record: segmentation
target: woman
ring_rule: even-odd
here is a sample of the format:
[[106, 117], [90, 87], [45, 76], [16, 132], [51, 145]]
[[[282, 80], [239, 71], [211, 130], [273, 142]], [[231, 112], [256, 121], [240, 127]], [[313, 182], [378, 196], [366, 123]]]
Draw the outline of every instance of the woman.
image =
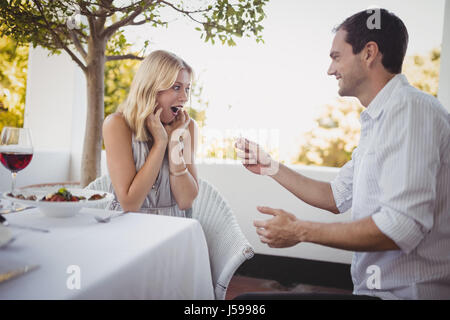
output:
[[103, 125], [103, 135], [108, 169], [112, 184], [110, 188], [117, 198], [112, 204], [111, 209], [185, 217], [190, 216], [190, 208], [198, 193], [197, 173], [194, 162], [197, 126], [183, 108], [188, 99], [193, 70], [189, 65], [174, 54], [159, 50], [152, 53], [143, 60], [132, 82], [127, 100], [118, 107], [117, 112], [107, 117]]

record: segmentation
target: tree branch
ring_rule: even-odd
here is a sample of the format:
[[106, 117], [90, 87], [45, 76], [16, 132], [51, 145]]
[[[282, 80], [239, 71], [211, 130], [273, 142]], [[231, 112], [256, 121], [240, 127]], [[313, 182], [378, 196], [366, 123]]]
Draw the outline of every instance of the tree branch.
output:
[[197, 23], [202, 24], [204, 25], [205, 23], [198, 20], [191, 16], [191, 14], [196, 13], [205, 12], [211, 10], [209, 9], [201, 9], [193, 11], [191, 11], [183, 10], [177, 7], [173, 4], [166, 1], [161, 0], [160, 2], [165, 4], [177, 11], [183, 14], [184, 14], [192, 20]]
[[[107, 7], [98, 3], [92, 3], [81, 0], [82, 1], [77, 1], [80, 8], [80, 12], [83, 16], [90, 17], [101, 17], [106, 18], [114, 14], [114, 12], [110, 10], [105, 10]], [[103, 9], [98, 12], [92, 12], [88, 9], [87, 5], [95, 5]], [[102, 1], [105, 2], [107, 1]]]
[[33, 0], [42, 16], [43, 19], [47, 28], [51, 33], [52, 34], [54, 39], [71, 57], [79, 66], [83, 71], [84, 72], [88, 71], [86, 67], [81, 60], [79, 60], [77, 56], [67, 47], [59, 36], [52, 28], [46, 18], [44, 13], [42, 9], [42, 5], [39, 0]]
[[149, 7], [155, 1], [153, 0], [148, 0], [144, 6], [139, 6], [134, 12], [117, 22], [108, 27], [103, 31], [101, 35], [106, 37], [108, 39], [120, 28], [132, 22], [135, 18]]
[[88, 36], [85, 34], [79, 29], [76, 28], [71, 30], [73, 31], [85, 40], [87, 41], [88, 40]]
[[196, 13], [206, 12], [210, 10], [211, 9], [202, 9], [191, 11], [181, 9], [177, 7], [173, 4], [167, 1], [165, 1], [161, 0], [160, 3], [163, 3], [169, 6], [175, 10], [179, 12], [187, 15], [191, 14]]
[[96, 21], [96, 30], [102, 30], [104, 29], [105, 21], [106, 23], [106, 18], [104, 17], [99, 17]]
[[106, 21], [106, 17], [113, 15], [114, 13], [111, 6], [113, 1], [114, 0], [100, 0], [100, 1], [97, 5], [101, 8], [98, 13], [99, 18], [97, 22], [97, 27], [98, 31], [100, 28], [102, 31]]
[[69, 30], [69, 34], [77, 50], [82, 56], [85, 60], [87, 57], [87, 53], [83, 47], [75, 32], [73, 30]]
[[129, 23], [129, 25], [141, 25], [149, 22], [153, 22], [157, 24], [166, 24], [163, 22], [157, 21], [150, 19], [143, 19], [143, 20], [136, 22], [132, 21], [134, 22]]
[[104, 0], [106, 1], [100, 1], [99, 3], [93, 4], [102, 9], [97, 12], [91, 12], [86, 9], [88, 8], [84, 6], [84, 10], [86, 11], [82, 11], [83, 15], [97, 17], [103, 17], [105, 18], [111, 16], [117, 12], [125, 12], [129, 11], [130, 8], [136, 8], [138, 5], [138, 3], [134, 3], [130, 5], [123, 7], [116, 7], [111, 5], [113, 1], [109, 0]]
[[95, 16], [87, 9], [86, 4], [85, 2], [81, 1], [79, 4], [81, 13], [86, 16], [88, 21], [89, 25], [90, 34], [91, 38], [95, 38], [97, 36], [95, 22]]
[[128, 54], [126, 55], [122, 55], [106, 56], [106, 60], [107, 62], [110, 61], [119, 60], [128, 59], [141, 60], [145, 59], [142, 57], [136, 56], [132, 54]]
[[121, 20], [108, 27], [104, 30], [102, 34], [107, 38], [109, 38], [120, 28], [128, 24], [132, 21], [133, 21], [135, 17], [142, 13], [142, 8], [139, 8], [132, 14]]

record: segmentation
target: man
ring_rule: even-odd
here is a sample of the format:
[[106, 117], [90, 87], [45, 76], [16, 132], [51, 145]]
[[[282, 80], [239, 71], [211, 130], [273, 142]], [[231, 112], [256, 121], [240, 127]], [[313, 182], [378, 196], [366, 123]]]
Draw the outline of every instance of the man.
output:
[[383, 9], [376, 9], [380, 20], [377, 28], [369, 23], [373, 16], [373, 11], [362, 11], [350, 17], [337, 27], [330, 55], [332, 60], [328, 74], [339, 80], [339, 95], [357, 97], [365, 108], [361, 116], [361, 136], [359, 144], [352, 154], [352, 158], [340, 171], [337, 177], [330, 183], [318, 181], [303, 176], [275, 161], [254, 143], [243, 139], [236, 142], [240, 157], [244, 158], [244, 166], [253, 173], [268, 175], [305, 202], [311, 205], [337, 214], [352, 209], [352, 221], [347, 223], [318, 223], [299, 220], [295, 216], [280, 209], [257, 207], [261, 213], [274, 216], [270, 220], [253, 222], [262, 242], [274, 248], [289, 247], [305, 241], [341, 249], [354, 251], [351, 272], [354, 288], [353, 295], [378, 297], [384, 299], [450, 299], [450, 115], [435, 98], [412, 87], [401, 72], [408, 41], [408, 33], [402, 21], [393, 14]]

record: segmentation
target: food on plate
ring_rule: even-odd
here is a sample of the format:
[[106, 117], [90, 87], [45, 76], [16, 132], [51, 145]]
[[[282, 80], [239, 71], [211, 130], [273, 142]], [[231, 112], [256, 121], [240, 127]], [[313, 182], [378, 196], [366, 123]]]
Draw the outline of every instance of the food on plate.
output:
[[90, 196], [88, 200], [97, 200], [102, 199], [107, 195], [105, 194], [101, 195], [99, 194], [95, 194], [91, 196], [91, 198]]
[[7, 196], [17, 198], [17, 199], [28, 200], [36, 201], [37, 199], [38, 198], [34, 195], [33, 195], [26, 197], [23, 195], [22, 194], [14, 195], [12, 193], [8, 193]]
[[70, 202], [76, 201], [85, 200], [86, 198], [82, 196], [79, 197], [72, 195], [70, 191], [69, 191], [65, 188], [61, 188], [57, 191], [59, 192], [49, 194], [42, 198], [41, 201], [59, 202], [68, 201], [72, 201]]
[[[86, 197], [82, 196], [77, 196], [73, 195], [70, 191], [65, 188], [60, 188], [56, 193], [52, 193], [47, 195], [43, 197], [40, 201], [57, 202], [76, 202], [82, 200], [86, 200]], [[37, 196], [33, 195], [26, 197], [21, 194], [13, 195], [11, 192], [6, 195], [19, 199], [26, 200], [32, 200], [37, 201]], [[105, 198], [107, 194], [105, 192], [103, 195], [99, 194], [95, 194], [90, 196], [88, 200], [99, 200]]]

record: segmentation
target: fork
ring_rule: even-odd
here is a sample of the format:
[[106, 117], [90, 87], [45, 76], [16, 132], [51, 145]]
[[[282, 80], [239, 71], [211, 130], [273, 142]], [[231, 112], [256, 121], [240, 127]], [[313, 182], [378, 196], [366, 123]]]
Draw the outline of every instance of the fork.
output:
[[124, 211], [116, 214], [112, 214], [106, 217], [94, 216], [97, 222], [102, 223], [106, 223], [110, 222], [111, 219], [114, 218], [121, 216], [129, 212], [130, 211]]

